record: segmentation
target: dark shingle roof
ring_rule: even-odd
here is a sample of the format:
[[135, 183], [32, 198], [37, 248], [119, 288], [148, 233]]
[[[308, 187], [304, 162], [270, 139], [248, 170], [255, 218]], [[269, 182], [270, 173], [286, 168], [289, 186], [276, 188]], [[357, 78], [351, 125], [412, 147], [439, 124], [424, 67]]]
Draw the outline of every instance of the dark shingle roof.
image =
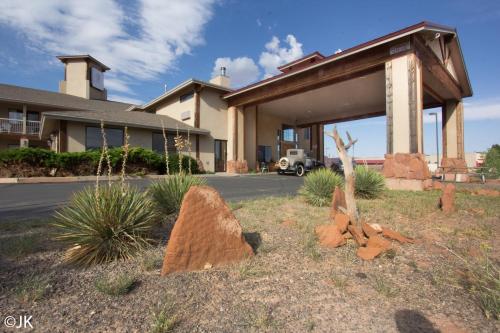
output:
[[126, 126], [136, 128], [142, 128], [158, 130], [162, 130], [162, 120], [166, 129], [174, 132], [178, 126], [180, 131], [185, 132], [189, 129], [192, 134], [209, 134], [209, 131], [202, 129], [192, 127], [182, 122], [173, 119], [167, 116], [136, 111], [127, 111], [129, 112], [107, 110], [99, 111], [85, 110], [83, 111], [48, 111], [43, 113], [42, 117], [47, 118], [58, 119], [90, 123], [100, 123], [102, 121], [107, 125]]
[[111, 101], [91, 100], [83, 98], [62, 93], [36, 89], [4, 84], [0, 84], [0, 100], [21, 103], [32, 104], [56, 108], [60, 108], [74, 110], [103, 110], [124, 111], [132, 105], [132, 104]]

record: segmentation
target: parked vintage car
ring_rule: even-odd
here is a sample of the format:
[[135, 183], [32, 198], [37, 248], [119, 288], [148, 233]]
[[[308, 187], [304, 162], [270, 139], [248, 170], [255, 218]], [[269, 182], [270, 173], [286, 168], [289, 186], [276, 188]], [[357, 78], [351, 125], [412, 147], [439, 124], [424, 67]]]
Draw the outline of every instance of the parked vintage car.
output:
[[[340, 158], [333, 158], [331, 166], [330, 165], [331, 170], [342, 175], [344, 174], [343, 162], [342, 162]], [[352, 160], [352, 164], [353, 168], [356, 168], [357, 164], [353, 158]]]
[[319, 168], [326, 166], [321, 162], [307, 156], [303, 149], [288, 149], [286, 156], [281, 158], [278, 163], [279, 167], [278, 174], [293, 173], [301, 178], [307, 172]]

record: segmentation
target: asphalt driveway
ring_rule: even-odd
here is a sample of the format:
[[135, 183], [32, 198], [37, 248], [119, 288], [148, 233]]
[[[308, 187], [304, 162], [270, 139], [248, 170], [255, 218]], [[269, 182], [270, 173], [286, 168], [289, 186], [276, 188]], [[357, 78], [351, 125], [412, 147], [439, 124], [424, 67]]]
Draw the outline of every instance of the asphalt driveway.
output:
[[[75, 183], [33, 184], [0, 184], [0, 222], [5, 220], [37, 218], [50, 216], [56, 209], [69, 201], [73, 193], [87, 186], [93, 186], [93, 182]], [[222, 176], [212, 175], [206, 177], [207, 183], [217, 189], [227, 201], [238, 201], [266, 196], [273, 196], [294, 195], [303, 183], [303, 179], [294, 176], [270, 174], [265, 175]], [[151, 180], [142, 179], [129, 181], [134, 186], [143, 189], [150, 184]]]

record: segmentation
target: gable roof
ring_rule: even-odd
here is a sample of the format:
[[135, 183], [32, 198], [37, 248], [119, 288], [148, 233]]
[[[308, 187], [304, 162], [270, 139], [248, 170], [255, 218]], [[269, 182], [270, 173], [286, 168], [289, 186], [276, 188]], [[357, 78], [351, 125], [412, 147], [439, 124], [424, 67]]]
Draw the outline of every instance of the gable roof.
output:
[[173, 88], [167, 91], [163, 94], [154, 99], [149, 102], [137, 107], [132, 109], [137, 109], [144, 110], [156, 104], [161, 102], [166, 99], [183, 89], [193, 85], [198, 84], [202, 86], [210, 87], [219, 90], [223, 92], [231, 92], [233, 89], [229, 88], [215, 84], [191, 78], [185, 81]]
[[41, 106], [57, 108], [62, 108], [72, 110], [105, 110], [124, 111], [128, 109], [132, 104], [118, 102], [112, 101], [92, 100], [67, 94], [37, 89], [23, 87], [5, 84], [0, 84], [0, 101], [30, 104]]
[[459, 82], [464, 90], [464, 97], [472, 96], [472, 89], [461, 50], [456, 29], [447, 26], [441, 25], [427, 21], [423, 21], [416, 24], [363, 43], [334, 54], [319, 60], [308, 66], [295, 70], [281, 73], [271, 77], [243, 87], [233, 91], [224, 95], [222, 99], [227, 99], [258, 87], [264, 86], [282, 79], [293, 76], [323, 65], [329, 63], [348, 57], [369, 49], [412, 34], [422, 31], [429, 31], [450, 34], [454, 36], [453, 42], [458, 50], [464, 76], [464, 82]]
[[105, 125], [126, 126], [133, 128], [141, 128], [157, 130], [162, 130], [162, 120], [166, 130], [174, 131], [178, 128], [180, 132], [187, 132], [188, 130], [193, 134], [209, 134], [208, 130], [201, 129], [192, 127], [167, 116], [134, 111], [125, 112], [121, 111], [103, 110], [99, 111], [91, 110], [82, 110], [78, 111], [48, 111], [42, 113], [42, 128], [45, 119], [55, 119], [89, 123], [98, 124], [103, 121]]

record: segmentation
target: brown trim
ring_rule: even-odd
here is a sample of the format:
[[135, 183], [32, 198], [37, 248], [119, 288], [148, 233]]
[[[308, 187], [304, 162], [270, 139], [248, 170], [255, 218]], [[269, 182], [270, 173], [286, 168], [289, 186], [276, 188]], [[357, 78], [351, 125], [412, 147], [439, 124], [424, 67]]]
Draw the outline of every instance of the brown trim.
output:
[[357, 116], [346, 116], [337, 118], [333, 118], [326, 120], [309, 123], [301, 124], [297, 125], [298, 128], [302, 128], [312, 126], [318, 124], [324, 125], [327, 124], [337, 123], [355, 120], [359, 120], [369, 118], [381, 116], [383, 116], [386, 114], [385, 110], [383, 111], [378, 111], [364, 114]]
[[195, 143], [196, 155], [196, 159], [200, 159], [200, 139], [199, 134], [196, 134], [195, 137]]
[[238, 114], [239, 112], [237, 107], [235, 107], [234, 110], [235, 110], [234, 114], [233, 125], [233, 157], [235, 161], [238, 160]]
[[259, 167], [258, 154], [258, 114], [259, 108], [257, 104], [255, 107], [255, 157], [256, 169], [257, 171], [260, 166]]
[[67, 121], [65, 120], [60, 120], [59, 123], [59, 151], [62, 152], [67, 152], [67, 140], [68, 136], [67, 131]]
[[[362, 49], [385, 41], [397, 37], [397, 36], [406, 34], [414, 30], [423, 29], [433, 29], [444, 30], [455, 35], [456, 30], [450, 27], [445, 26], [426, 21], [423, 21], [416, 24], [366, 42], [345, 50], [339, 53], [333, 54], [315, 63], [314, 67], [337, 58], [351, 56], [350, 54]], [[240, 93], [251, 88], [276, 79], [298, 73], [283, 73], [255, 83], [236, 90], [225, 95], [224, 98], [228, 98]]]
[[429, 94], [432, 97], [441, 104], [445, 103], [444, 102], [444, 99], [437, 93], [434, 90], [424, 83], [423, 84], [424, 92]]
[[279, 70], [285, 69], [287, 67], [293, 66], [306, 60], [310, 58], [320, 57], [318, 58], [323, 59], [326, 57], [324, 55], [317, 51], [315, 51], [291, 62], [280, 66], [276, 68]]
[[409, 149], [410, 153], [418, 153], [418, 127], [417, 123], [418, 103], [418, 99], [417, 72], [417, 63], [416, 65], [417, 58], [413, 55], [407, 57], [408, 84], [408, 89], [409, 97], [408, 95], [409, 123]]
[[393, 90], [392, 67], [392, 62], [389, 61], [385, 63], [385, 87], [386, 111], [385, 109], [386, 117], [386, 151], [389, 155], [393, 153]]
[[194, 91], [195, 102], [194, 127], [196, 128], [200, 128], [200, 120], [201, 102], [201, 96], [200, 96], [202, 89], [203, 88], [197, 85], [196, 84]]
[[413, 44], [416, 51], [417, 56], [422, 62], [423, 67], [437, 79], [440, 83], [455, 99], [460, 100], [462, 97], [463, 93], [459, 84], [455, 79], [444, 66], [435, 53], [430, 50], [425, 46], [425, 42], [418, 36], [414, 36], [412, 40], [413, 40]]
[[[447, 113], [447, 103], [445, 103], [442, 107], [442, 157], [445, 158], [447, 157], [447, 137], [446, 133]], [[441, 163], [437, 163], [440, 165], [441, 165]]]

